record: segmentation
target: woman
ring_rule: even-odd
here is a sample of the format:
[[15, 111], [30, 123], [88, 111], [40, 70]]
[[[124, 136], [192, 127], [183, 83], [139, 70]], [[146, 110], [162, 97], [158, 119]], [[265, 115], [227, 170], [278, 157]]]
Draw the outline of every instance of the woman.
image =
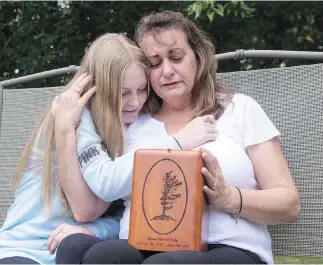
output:
[[[123, 152], [125, 141], [125, 125], [134, 121], [146, 100], [148, 92], [147, 75], [150, 66], [145, 56], [137, 46], [123, 35], [115, 34], [105, 34], [93, 42], [83, 58], [80, 68], [71, 82], [67, 85], [68, 90], [54, 100], [53, 109], [48, 107], [20, 159], [12, 181], [15, 189], [15, 200], [8, 212], [6, 220], [0, 231], [0, 263], [42, 263], [47, 264], [55, 262], [55, 250], [60, 237], [49, 237], [53, 230], [64, 230], [65, 234], [84, 233], [102, 240], [118, 238], [120, 212], [112, 216], [99, 217], [107, 211], [110, 203], [102, 200], [92, 193], [88, 196], [74, 197], [64, 190], [66, 181], [63, 176], [67, 173], [79, 173], [78, 158], [84, 171], [92, 163], [96, 163], [97, 158], [102, 158], [108, 148], [110, 160]], [[64, 146], [75, 145], [76, 137], [73, 142], [60, 142], [62, 134], [71, 140], [67, 130], [60, 130], [66, 119], [70, 122], [69, 116], [61, 115], [59, 120], [54, 121], [54, 115], [58, 112], [65, 112], [67, 106], [61, 105], [57, 108], [56, 102], [78, 98], [77, 105], [74, 111], [78, 116], [78, 120], [69, 123], [74, 129], [77, 125], [84, 105], [89, 101], [82, 114], [82, 121], [78, 129], [78, 138], [79, 158], [75, 156], [65, 160], [58, 154]], [[76, 189], [85, 196], [90, 189], [82, 178], [72, 183]], [[164, 141], [164, 147], [178, 148], [176, 141], [171, 136]], [[68, 168], [73, 171], [64, 172], [64, 163], [77, 164], [77, 168]], [[89, 210], [83, 206], [84, 201], [93, 203], [95, 207]], [[111, 171], [105, 171], [110, 175], [117, 173], [115, 167], [111, 166]], [[125, 161], [132, 161], [130, 157], [125, 157]], [[121, 198], [123, 194], [119, 196], [115, 194], [115, 199]], [[79, 200], [76, 206], [75, 199]], [[65, 153], [68, 157], [71, 153]], [[79, 99], [81, 93], [84, 95]]]
[[[150, 146], [154, 141], [153, 134], [162, 137], [174, 134], [186, 126], [193, 119], [202, 115], [215, 115], [217, 140], [200, 145], [205, 165], [202, 171], [207, 183], [204, 189], [209, 201], [209, 248], [208, 252], [181, 251], [158, 253], [137, 250], [127, 243], [129, 229], [130, 197], [125, 203], [126, 209], [120, 224], [120, 239], [97, 242], [90, 237], [80, 234], [67, 237], [58, 248], [57, 263], [67, 262], [66, 253], [74, 253], [82, 263], [210, 263], [247, 263], [251, 264], [264, 263], [274, 263], [271, 248], [271, 239], [266, 225], [293, 222], [299, 218], [300, 210], [299, 197], [280, 147], [278, 137], [279, 133], [257, 102], [247, 96], [239, 94], [231, 95], [216, 83], [216, 62], [213, 58], [214, 48], [210, 40], [189, 20], [179, 13], [166, 11], [143, 17], [136, 30], [136, 41], [149, 59], [151, 67], [150, 80], [153, 90], [148, 102], [152, 115], [140, 115], [129, 129], [134, 137], [131, 144], [133, 149]], [[81, 239], [83, 243], [74, 248]]]

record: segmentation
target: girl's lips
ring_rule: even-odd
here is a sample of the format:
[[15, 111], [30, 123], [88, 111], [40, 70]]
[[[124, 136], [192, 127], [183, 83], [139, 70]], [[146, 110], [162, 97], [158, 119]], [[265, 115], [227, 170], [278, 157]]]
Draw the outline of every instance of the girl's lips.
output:
[[137, 110], [130, 111], [124, 110], [123, 111], [124, 113], [128, 115], [132, 115], [137, 113]]

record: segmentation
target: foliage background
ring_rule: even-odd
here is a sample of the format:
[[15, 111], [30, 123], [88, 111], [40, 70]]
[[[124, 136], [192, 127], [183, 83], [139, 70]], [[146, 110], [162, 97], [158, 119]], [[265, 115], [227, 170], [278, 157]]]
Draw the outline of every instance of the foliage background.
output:
[[[79, 64], [85, 50], [95, 38], [106, 32], [123, 32], [132, 39], [136, 24], [142, 15], [152, 11], [167, 10], [181, 11], [203, 28], [212, 38], [216, 47], [216, 52], [221, 53], [243, 49], [261, 49], [323, 51], [323, 2], [316, 1], [310, 2], [306, 1], [257, 1], [253, 2], [235, 1], [130, 1], [117, 1], [105, 2], [60, 0], [58, 1], [10, 1], [0, 2], [0, 81], [38, 72]], [[313, 63], [305, 60], [271, 60], [250, 59], [246, 60], [221, 63], [218, 71], [232, 71], [287, 66], [300, 64]], [[65, 82], [65, 79], [56, 78], [33, 85], [50, 85]]]

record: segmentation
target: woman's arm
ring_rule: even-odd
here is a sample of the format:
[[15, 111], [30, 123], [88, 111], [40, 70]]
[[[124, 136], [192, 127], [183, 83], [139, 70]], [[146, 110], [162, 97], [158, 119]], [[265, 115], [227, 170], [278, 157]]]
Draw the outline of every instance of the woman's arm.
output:
[[[286, 162], [281, 150], [279, 141], [277, 137], [267, 142], [247, 147], [247, 152], [253, 164], [255, 175], [261, 190], [249, 190], [241, 189], [242, 199], [242, 208], [240, 216], [255, 222], [271, 225], [293, 222], [297, 221], [300, 216], [300, 201], [297, 190], [293, 181]], [[240, 207], [240, 196], [238, 190], [231, 186], [228, 199], [224, 204], [222, 210], [232, 214], [237, 214]]]
[[[300, 215], [300, 201], [299, 196], [280, 146], [278, 137], [279, 133], [259, 104], [250, 97], [238, 97], [236, 103], [239, 112], [235, 115], [241, 115], [242, 121], [241, 132], [243, 145], [252, 163], [256, 180], [261, 190], [249, 190], [245, 189], [241, 190], [242, 198], [242, 203], [241, 216], [256, 222], [266, 224], [276, 224], [294, 222], [298, 220]], [[208, 162], [206, 168], [214, 173], [206, 172], [209, 187], [213, 188], [213, 190], [206, 187], [205, 191], [211, 199], [213, 206], [229, 213], [234, 214], [238, 214], [240, 207], [240, 195], [238, 191], [235, 187], [229, 187], [225, 184], [221, 169], [216, 158], [210, 154], [206, 154]], [[218, 184], [218, 188], [214, 188], [214, 184]]]

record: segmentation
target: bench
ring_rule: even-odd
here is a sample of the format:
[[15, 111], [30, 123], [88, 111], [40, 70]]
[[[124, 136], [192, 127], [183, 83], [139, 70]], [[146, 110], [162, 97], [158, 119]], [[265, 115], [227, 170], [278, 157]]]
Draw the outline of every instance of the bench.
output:
[[[302, 211], [301, 218], [297, 223], [284, 225], [271, 226], [270, 231], [272, 236], [274, 255], [323, 257], [323, 251], [323, 63], [316, 64], [268, 69], [222, 73], [218, 75], [219, 82], [223, 83], [236, 91], [250, 96], [257, 100], [282, 134], [281, 139], [282, 147], [301, 197]], [[10, 89], [12, 85], [24, 83], [31, 80], [70, 73], [74, 72], [78, 67], [72, 66], [64, 68], [1, 82], [0, 83], [0, 226], [5, 219], [7, 211], [13, 200], [14, 196], [10, 187], [12, 172], [25, 145], [31, 134], [42, 111], [61, 90], [61, 87]], [[240, 50], [236, 52], [217, 55], [220, 64], [222, 60], [245, 57], [247, 53]], [[250, 57], [255, 56], [256, 53], [249, 52]], [[263, 57], [270, 57], [267, 53], [262, 53]], [[300, 55], [297, 51], [291, 56]], [[290, 53], [282, 56], [291, 57]], [[312, 57], [315, 52], [307, 55]], [[323, 59], [322, 53], [317, 53]]]

